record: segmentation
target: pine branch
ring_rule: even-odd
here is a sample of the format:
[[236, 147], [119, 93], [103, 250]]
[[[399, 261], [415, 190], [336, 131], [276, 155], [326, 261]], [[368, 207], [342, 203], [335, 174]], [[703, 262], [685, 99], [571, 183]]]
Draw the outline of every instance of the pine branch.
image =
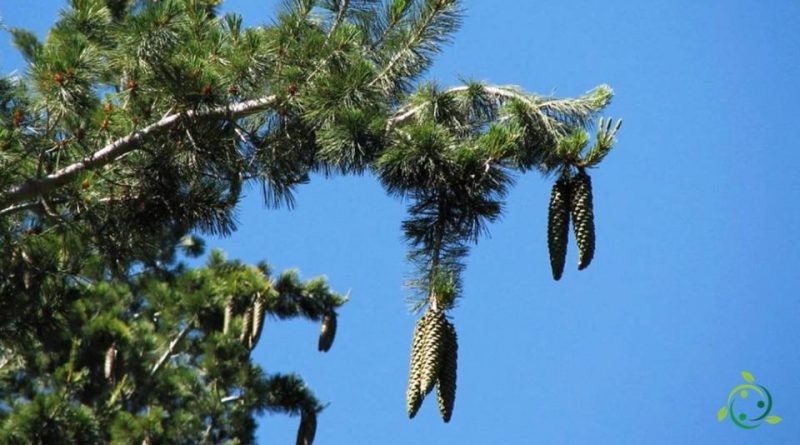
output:
[[544, 114], [559, 121], [567, 123], [573, 126], [585, 127], [591, 124], [591, 119], [601, 110], [610, 104], [613, 94], [611, 88], [606, 85], [601, 85], [578, 98], [562, 99], [552, 99], [539, 103], [536, 107]]
[[[74, 163], [44, 177], [30, 180], [4, 193], [0, 198], [0, 207], [8, 207], [39, 196], [45, 195], [77, 178], [81, 173], [99, 168], [109, 164], [137, 149], [140, 143], [148, 136], [163, 133], [177, 125], [180, 121], [195, 119], [201, 120], [226, 118], [231, 119], [247, 116], [264, 110], [275, 102], [275, 96], [268, 96], [246, 101], [237, 104], [221, 106], [201, 111], [189, 111], [182, 113], [175, 113], [169, 114], [158, 121], [138, 131], [133, 132], [109, 144], [80, 161]], [[6, 213], [9, 209], [3, 209], [0, 214]]]
[[[613, 92], [607, 85], [602, 85], [577, 98], [555, 99], [550, 99], [526, 93], [509, 86], [496, 86], [480, 85], [481, 90], [489, 99], [493, 99], [496, 108], [512, 101], [517, 101], [538, 115], [549, 131], [562, 136], [565, 134], [562, 128], [565, 124], [574, 127], [584, 127], [591, 124], [591, 118], [608, 105], [613, 97]], [[420, 116], [429, 103], [412, 104], [399, 108], [387, 122], [385, 131], [388, 133], [394, 128]], [[444, 96], [456, 96], [471, 92], [472, 85], [467, 85], [449, 88], [440, 94]]]
[[[518, 100], [532, 107], [537, 107], [536, 103], [527, 95], [509, 87], [489, 86], [483, 86], [485, 93], [493, 98], [500, 103], [510, 100]], [[416, 117], [426, 108], [427, 104], [423, 104], [413, 105], [400, 108], [388, 121], [386, 127], [387, 133], [394, 128], [407, 122]], [[445, 95], [456, 95], [470, 91], [470, 87], [468, 84], [463, 86], [453, 87], [446, 90], [441, 94]]]

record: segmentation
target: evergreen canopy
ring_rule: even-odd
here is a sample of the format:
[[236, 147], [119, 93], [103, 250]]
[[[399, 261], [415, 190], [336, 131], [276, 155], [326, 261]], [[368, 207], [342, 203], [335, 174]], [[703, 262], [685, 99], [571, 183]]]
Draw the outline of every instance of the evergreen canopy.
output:
[[[329, 349], [336, 329], [336, 310], [347, 300], [318, 279], [302, 282], [292, 270], [274, 277], [266, 264], [250, 267], [212, 252], [206, 267], [191, 269], [179, 261], [179, 255], [202, 256], [202, 241], [194, 234], [225, 235], [236, 229], [235, 211], [244, 183], [260, 182], [266, 204], [293, 206], [295, 189], [316, 174], [374, 174], [389, 194], [409, 201], [408, 216], [402, 225], [417, 272], [412, 285], [426, 311], [415, 332], [409, 387], [409, 414], [413, 417], [426, 394], [436, 386], [443, 417], [449, 420], [455, 395], [456, 333], [445, 313], [462, 293], [460, 278], [466, 253], [501, 213], [504, 198], [516, 175], [532, 171], [561, 175], [563, 192], [602, 160], [613, 146], [619, 122], [595, 120], [612, 99], [612, 89], [603, 85], [574, 100], [541, 96], [513, 87], [470, 82], [449, 89], [419, 80], [459, 25], [462, 11], [457, 0], [287, 0], [271, 25], [246, 28], [237, 14], [219, 15], [219, 0], [71, 0], [43, 43], [27, 30], [8, 28], [29, 66], [23, 77], [0, 79], [0, 308], [0, 443], [252, 443], [257, 412], [278, 412], [301, 416], [298, 443], [311, 443], [321, 405], [298, 376], [266, 373], [249, 359], [266, 316], [323, 321], [319, 349]], [[584, 268], [594, 247], [590, 184], [581, 179], [575, 200], [559, 198], [559, 206], [571, 206]], [[551, 254], [564, 255], [569, 211], [551, 221]]]

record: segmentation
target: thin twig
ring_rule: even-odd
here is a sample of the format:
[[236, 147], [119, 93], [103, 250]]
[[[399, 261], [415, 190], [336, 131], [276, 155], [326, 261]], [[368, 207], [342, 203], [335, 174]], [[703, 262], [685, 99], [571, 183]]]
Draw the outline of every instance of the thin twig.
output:
[[0, 210], [0, 217], [15, 213], [20, 212], [31, 210], [42, 207], [40, 202], [27, 202], [25, 203], [15, 204], [4, 209]]
[[209, 440], [210, 436], [213, 426], [213, 422], [210, 422], [205, 431], [201, 443], [205, 444], [209, 443]]
[[338, 12], [334, 22], [331, 27], [325, 39], [329, 39], [334, 33], [341, 23], [343, 19], [349, 5], [349, 0], [341, 0], [341, 4]]
[[[0, 210], [0, 217], [6, 216], [11, 214], [35, 209], [38, 207], [43, 207], [41, 199], [38, 201], [30, 202], [12, 205], [4, 209]], [[106, 198], [100, 198], [95, 201], [99, 203], [106, 203], [116, 200], [112, 197], [108, 197]], [[57, 201], [50, 204], [58, 205], [64, 204], [70, 201], [65, 200], [61, 201]], [[106, 180], [120, 186], [130, 188], [130, 186], [123, 184], [114, 182], [105, 178], [104, 179]], [[132, 196], [128, 199], [138, 199], [138, 195], [136, 196]], [[42, 208], [43, 212], [46, 209]]]
[[197, 144], [189, 129], [187, 128], [186, 130], [186, 134], [193, 147], [196, 151], [200, 151], [200, 149]]
[[237, 395], [233, 395], [225, 397], [220, 400], [220, 402], [224, 404], [236, 401], [242, 398], [241, 394]]
[[41, 201], [42, 207], [47, 215], [52, 218], [57, 218], [58, 216], [50, 207], [47, 202], [47, 200], [43, 197], [39, 200]]
[[245, 131], [238, 125], [235, 125], [234, 131], [241, 142], [254, 148], [255, 148], [255, 146], [250, 138], [249, 134]]
[[193, 328], [194, 321], [192, 318], [186, 325], [170, 343], [168, 348], [153, 367], [150, 374], [151, 376], [158, 372], [164, 365], [173, 354], [179, 342], [187, 335], [189, 331]]

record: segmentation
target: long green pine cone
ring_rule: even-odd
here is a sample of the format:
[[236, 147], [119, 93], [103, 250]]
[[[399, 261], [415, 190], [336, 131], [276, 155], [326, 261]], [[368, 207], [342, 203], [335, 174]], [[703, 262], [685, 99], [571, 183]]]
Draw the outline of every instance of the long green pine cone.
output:
[[431, 392], [436, 382], [441, 364], [443, 348], [445, 339], [446, 331], [444, 312], [440, 310], [429, 309], [430, 314], [427, 322], [426, 337], [424, 343], [423, 366], [422, 364], [421, 375], [420, 390], [424, 396]]
[[329, 351], [335, 338], [337, 326], [337, 316], [335, 312], [332, 311], [327, 313], [323, 316], [318, 343], [318, 350], [324, 352]]
[[252, 308], [248, 308], [242, 316], [242, 321], [240, 337], [239, 339], [241, 344], [245, 345], [249, 348], [253, 317], [253, 313]]
[[114, 372], [114, 363], [118, 352], [115, 344], [112, 344], [106, 352], [104, 362], [104, 378], [111, 380], [113, 376]]
[[426, 395], [431, 392], [433, 388], [437, 386], [437, 398], [443, 419], [448, 422], [450, 418], [455, 397], [455, 367], [456, 351], [455, 328], [446, 320], [443, 310], [429, 307], [426, 313], [416, 324], [412, 345], [407, 394], [407, 410], [410, 418], [415, 417]]
[[578, 270], [586, 269], [593, 259], [595, 248], [595, 232], [593, 208], [592, 186], [590, 176], [582, 169], [573, 178], [571, 182], [570, 199], [570, 206], [574, 231], [579, 251]]
[[440, 413], [444, 422], [449, 422], [452, 416], [456, 393], [457, 367], [457, 353], [458, 347], [456, 330], [453, 324], [446, 320], [444, 348], [442, 355], [442, 360], [436, 384], [437, 386], [437, 400]]
[[296, 445], [312, 445], [315, 437], [317, 425], [317, 416], [315, 412], [304, 409], [301, 413], [301, 418], [296, 439]]
[[260, 338], [265, 320], [265, 316], [266, 306], [263, 298], [259, 293], [256, 298], [253, 304], [253, 320], [251, 330], [251, 334], [249, 342], [249, 346], [251, 350], [254, 349]]
[[551, 193], [548, 216], [548, 247], [552, 272], [554, 280], [559, 280], [562, 276], [565, 264], [567, 251], [569, 229], [570, 209], [569, 189], [570, 187], [568, 175], [564, 174], [554, 183]]
[[413, 419], [421, 406], [424, 396], [420, 388], [424, 353], [424, 349], [427, 314], [417, 321], [412, 342], [409, 372], [409, 377], [406, 397], [407, 399], [407, 410], [409, 417]]
[[233, 308], [232, 303], [230, 299], [228, 299], [224, 307], [223, 314], [223, 334], [228, 334], [230, 328], [230, 324], [233, 316]]

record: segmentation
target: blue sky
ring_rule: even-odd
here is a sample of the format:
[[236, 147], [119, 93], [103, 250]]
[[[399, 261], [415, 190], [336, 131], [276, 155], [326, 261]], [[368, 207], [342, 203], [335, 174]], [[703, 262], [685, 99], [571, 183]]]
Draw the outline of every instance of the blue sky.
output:
[[[800, 208], [795, 106], [800, 98], [800, 32], [796, 26], [800, 3], [741, 1], [522, 1], [484, 2], [470, 0], [464, 26], [427, 76], [448, 85], [462, 76], [562, 96], [577, 95], [601, 83], [611, 84], [617, 95], [607, 114], [626, 119], [616, 148], [599, 169], [593, 171], [597, 233], [597, 255], [588, 270], [577, 272], [574, 246], [561, 282], [551, 280], [546, 247], [546, 212], [551, 182], [534, 174], [521, 177], [509, 197], [505, 215], [470, 254], [463, 299], [453, 314], [460, 341], [458, 394], [452, 423], [443, 425], [430, 398], [413, 421], [406, 419], [404, 400], [409, 345], [415, 317], [409, 314], [402, 283], [409, 269], [399, 226], [405, 205], [388, 196], [373, 177], [316, 178], [300, 190], [294, 211], [264, 209], [256, 186], [240, 207], [240, 230], [229, 238], [208, 242], [247, 262], [265, 258], [278, 268], [299, 267], [305, 277], [327, 274], [334, 288], [351, 292], [352, 300], [340, 313], [339, 335], [330, 354], [316, 352], [317, 325], [301, 322], [268, 323], [254, 356], [270, 372], [298, 371], [329, 406], [320, 417], [317, 444], [507, 443], [616, 444], [788, 444], [800, 437], [800, 274]], [[774, 413], [785, 420], [746, 431], [715, 418], [746, 369], [775, 396]], [[45, 33], [62, 1], [3, 0], [0, 12], [6, 23]], [[259, 439], [262, 444], [293, 443], [297, 420], [274, 415], [260, 419]], [[274, 1], [227, 0], [226, 9], [243, 13], [250, 24], [268, 23], [274, 12]], [[4, 34], [0, 38], [0, 69], [4, 74], [23, 66]]]

